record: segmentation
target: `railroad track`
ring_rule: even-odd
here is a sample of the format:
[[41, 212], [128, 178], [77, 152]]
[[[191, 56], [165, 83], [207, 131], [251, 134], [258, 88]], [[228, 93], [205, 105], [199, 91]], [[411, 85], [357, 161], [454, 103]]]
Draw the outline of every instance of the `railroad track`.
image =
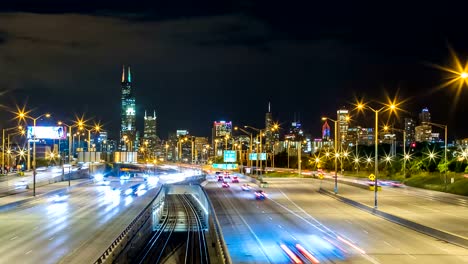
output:
[[[209, 263], [209, 257], [205, 238], [203, 222], [199, 210], [194, 204], [190, 194], [179, 194], [177, 195], [166, 195], [165, 205], [164, 208], [166, 217], [162, 219], [159, 224], [159, 228], [154, 234], [138, 256], [134, 263], [142, 264], [155, 263], [164, 263], [175, 254], [179, 254], [177, 263], [196, 263], [205, 264]], [[179, 231], [181, 225], [186, 227], [184, 232]]]

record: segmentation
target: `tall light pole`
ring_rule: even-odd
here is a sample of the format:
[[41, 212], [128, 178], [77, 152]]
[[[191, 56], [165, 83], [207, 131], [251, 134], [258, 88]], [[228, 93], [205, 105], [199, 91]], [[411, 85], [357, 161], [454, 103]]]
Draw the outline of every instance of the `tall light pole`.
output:
[[334, 175], [335, 180], [334, 193], [337, 194], [338, 192], [337, 170], [337, 160], [339, 156], [338, 145], [337, 129], [338, 125], [337, 126], [338, 121], [327, 117], [322, 117], [322, 121], [330, 120], [331, 121], [334, 123], [334, 142], [335, 156], [334, 160], [335, 170], [335, 177]]
[[388, 130], [392, 130], [400, 132], [404, 133], [403, 134], [403, 154], [404, 172], [404, 178], [406, 178], [406, 162], [409, 158], [409, 156], [406, 152], [406, 130], [402, 129], [390, 128], [388, 126], [384, 126], [384, 130], [386, 131]]
[[47, 113], [39, 116], [35, 118], [28, 115], [27, 116], [27, 112], [22, 111], [20, 112], [19, 112], [17, 117], [21, 120], [29, 119], [33, 120], [33, 127], [32, 131], [33, 143], [33, 196], [37, 195], [36, 194], [36, 145], [36, 130], [35, 132], [36, 125], [36, 121], [41, 118], [44, 117], [49, 118], [51, 115]]
[[447, 172], [448, 168], [447, 159], [447, 140], [448, 126], [446, 125], [429, 122], [424, 122], [422, 123], [433, 125], [437, 127], [445, 129], [444, 130], [444, 162], [446, 167], [444, 171], [444, 189], [446, 192], [447, 186]]
[[67, 127], [68, 129], [68, 136], [69, 140], [68, 149], [68, 156], [69, 164], [71, 164], [72, 158], [72, 127], [74, 127], [77, 125], [69, 125], [59, 120], [58, 125], [63, 125]]
[[[249, 128], [254, 130], [258, 132], [259, 138], [259, 149], [260, 153], [263, 153], [262, 152], [262, 132], [263, 134], [265, 130], [264, 129], [260, 129], [250, 126], [244, 126], [245, 128]], [[260, 154], [260, 158], [257, 152], [257, 160], [260, 159], [260, 169], [263, 167], [262, 166], [261, 154]], [[257, 169], [257, 175], [258, 173], [258, 167]], [[260, 171], [260, 175], [261, 173], [261, 169]]]
[[10, 128], [6, 128], [2, 129], [2, 170], [2, 174], [5, 174], [4, 169], [5, 171], [5, 132], [11, 130], [20, 128], [18, 127], [12, 127]]
[[252, 133], [245, 130], [239, 127], [236, 127], [233, 129], [238, 130], [239, 130], [246, 134], [250, 136], [249, 149], [249, 154], [247, 159], [248, 161], [248, 165], [252, 170], [252, 160], [250, 158], [251, 154], [253, 149], [252, 150], [253, 139], [253, 135]]
[[361, 103], [357, 104], [357, 110], [362, 110], [367, 109], [373, 111], [375, 114], [375, 129], [374, 127], [375, 133], [375, 150], [374, 167], [375, 165], [374, 171], [375, 175], [374, 186], [374, 208], [377, 209], [378, 205], [378, 198], [377, 194], [378, 188], [378, 138], [378, 115], [381, 111], [385, 110], [386, 111], [395, 111], [397, 106], [393, 103], [392, 103], [377, 110], [367, 105]]

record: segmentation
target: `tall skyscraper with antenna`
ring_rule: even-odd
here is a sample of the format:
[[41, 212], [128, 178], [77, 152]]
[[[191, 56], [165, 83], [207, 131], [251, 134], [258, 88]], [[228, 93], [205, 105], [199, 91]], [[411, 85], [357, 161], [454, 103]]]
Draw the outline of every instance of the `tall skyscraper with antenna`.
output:
[[121, 117], [120, 140], [120, 144], [119, 149], [123, 151], [133, 151], [138, 148], [138, 143], [136, 143], [136, 110], [135, 99], [134, 94], [132, 88], [132, 77], [130, 67], [127, 67], [127, 73], [124, 65], [122, 69], [121, 90]]
[[268, 112], [266, 112], [265, 117], [265, 135], [266, 149], [267, 151], [271, 151], [273, 149], [273, 145], [275, 142], [274, 136], [274, 132], [272, 130], [274, 124], [273, 121], [271, 110], [271, 105], [269, 101], [268, 106]]

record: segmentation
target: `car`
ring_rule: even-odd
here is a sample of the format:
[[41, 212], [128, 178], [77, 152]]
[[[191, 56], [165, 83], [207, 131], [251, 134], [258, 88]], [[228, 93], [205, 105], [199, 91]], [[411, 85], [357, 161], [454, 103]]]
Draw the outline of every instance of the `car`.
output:
[[222, 188], [229, 188], [230, 186], [227, 182], [223, 182], [222, 184]]
[[216, 175], [220, 175], [222, 173], [220, 171], [216, 171], [215, 174]]
[[255, 196], [257, 200], [264, 200], [266, 197], [266, 193], [262, 190], [259, 190], [255, 191]]
[[223, 176], [218, 176], [218, 180], [216, 181], [220, 182], [224, 182]]
[[238, 176], [233, 176], [233, 177], [231, 181], [233, 183], [239, 183], [239, 181]]
[[250, 185], [246, 184], [243, 184], [241, 187], [242, 190], [245, 191], [250, 191], [251, 188]]
[[400, 182], [396, 181], [391, 181], [390, 184], [391, 187], [404, 187], [404, 184]]

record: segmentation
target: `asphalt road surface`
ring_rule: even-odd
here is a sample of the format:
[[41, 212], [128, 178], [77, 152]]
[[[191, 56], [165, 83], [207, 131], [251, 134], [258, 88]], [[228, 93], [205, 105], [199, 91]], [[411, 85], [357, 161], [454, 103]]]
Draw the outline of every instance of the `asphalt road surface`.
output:
[[264, 189], [269, 197], [262, 201], [256, 200], [253, 190], [243, 191], [240, 187], [244, 182], [231, 184], [231, 188], [221, 188], [221, 184], [214, 180], [205, 186], [215, 208], [233, 263], [290, 263], [292, 259], [280, 245], [285, 245], [301, 257], [304, 263], [314, 263], [314, 260], [309, 260], [297, 250], [296, 244], [302, 245], [317, 261], [324, 263], [468, 263], [468, 250], [443, 242], [390, 222], [340, 202], [330, 197], [318, 193], [319, 182], [311, 179], [268, 179], [269, 187]]

